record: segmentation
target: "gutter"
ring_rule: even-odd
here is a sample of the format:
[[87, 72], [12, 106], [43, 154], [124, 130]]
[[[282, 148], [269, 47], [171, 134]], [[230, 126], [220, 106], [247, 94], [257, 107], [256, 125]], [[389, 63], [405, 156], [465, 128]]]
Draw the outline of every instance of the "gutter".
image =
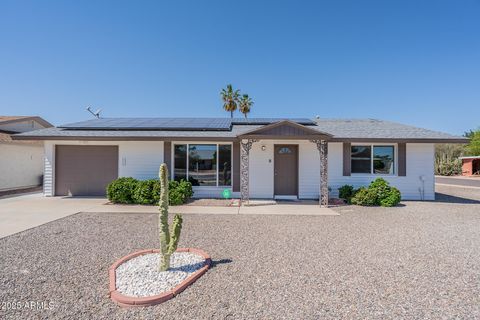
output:
[[[62, 140], [69, 141], [73, 140], [88, 141], [238, 141], [244, 138], [250, 138], [241, 135], [236, 137], [195, 137], [185, 136], [177, 137], [173, 136], [165, 137], [157, 136], [159, 137], [111, 136], [30, 136], [23, 134], [19, 135], [11, 135], [12, 140]], [[339, 138], [321, 137], [330, 142], [361, 142], [410, 143], [432, 143], [441, 144], [446, 143], [465, 144], [469, 143], [469, 138], [464, 138], [440, 139], [424, 138], [413, 139], [411, 138], [404, 139], [384, 138]], [[303, 138], [299, 137], [295, 137], [295, 140], [308, 140], [313, 138], [313, 136], [306, 136]], [[280, 139], [289, 139], [289, 136], [282, 137], [276, 136], [271, 138]], [[267, 137], [262, 135], [261, 139], [270, 139]]]

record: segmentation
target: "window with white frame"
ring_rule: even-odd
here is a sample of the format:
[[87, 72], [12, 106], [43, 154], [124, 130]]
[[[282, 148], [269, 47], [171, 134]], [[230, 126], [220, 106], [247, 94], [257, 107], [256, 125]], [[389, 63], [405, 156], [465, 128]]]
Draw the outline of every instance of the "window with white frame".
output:
[[351, 148], [351, 173], [367, 174], [392, 175], [394, 174], [395, 168], [394, 146], [390, 145], [353, 145]]
[[232, 166], [232, 144], [174, 144], [174, 179], [178, 181], [184, 179], [190, 181], [193, 186], [231, 186]]

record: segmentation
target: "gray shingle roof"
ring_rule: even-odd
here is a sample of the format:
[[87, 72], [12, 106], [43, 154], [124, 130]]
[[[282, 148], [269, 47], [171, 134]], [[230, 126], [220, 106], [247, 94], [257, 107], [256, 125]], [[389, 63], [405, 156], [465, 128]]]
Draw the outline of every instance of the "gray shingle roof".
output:
[[[225, 131], [215, 130], [210, 131], [202, 129], [194, 130], [181, 130], [181, 128], [167, 129], [163, 128], [155, 130], [145, 128], [124, 130], [120, 129], [103, 128], [99, 130], [83, 129], [70, 129], [58, 127], [48, 128], [15, 135], [19, 139], [33, 138], [40, 139], [106, 139], [111, 138], [116, 140], [123, 139], [159, 139], [188, 138], [197, 139], [201, 138], [216, 139], [233, 139], [242, 134], [263, 126], [257, 123], [264, 123], [265, 119], [258, 121], [254, 118], [245, 124], [238, 124], [234, 121], [230, 129]], [[316, 119], [316, 126], [309, 124], [309, 128], [331, 134], [335, 140], [359, 140], [364, 139], [365, 141], [377, 139], [404, 140], [431, 140], [437, 142], [469, 142], [466, 138], [455, 136], [445, 133], [420, 128], [387, 121], [368, 119]], [[267, 119], [271, 121], [278, 121], [281, 119]]]
[[425, 129], [388, 121], [372, 119], [319, 119], [316, 120], [318, 128], [326, 132], [331, 134], [336, 138], [349, 138], [353, 139], [364, 138], [371, 138], [375, 139], [379, 138], [390, 139], [465, 139], [462, 137], [454, 136], [446, 133]]

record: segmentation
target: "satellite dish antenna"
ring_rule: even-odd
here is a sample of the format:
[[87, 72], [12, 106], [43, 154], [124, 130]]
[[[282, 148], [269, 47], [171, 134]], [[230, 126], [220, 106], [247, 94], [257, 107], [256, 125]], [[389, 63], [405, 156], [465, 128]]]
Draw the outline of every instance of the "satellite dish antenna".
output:
[[86, 110], [89, 112], [98, 119], [100, 118], [100, 112], [103, 110], [101, 109], [96, 110], [98, 111], [93, 112], [90, 107], [86, 107]]

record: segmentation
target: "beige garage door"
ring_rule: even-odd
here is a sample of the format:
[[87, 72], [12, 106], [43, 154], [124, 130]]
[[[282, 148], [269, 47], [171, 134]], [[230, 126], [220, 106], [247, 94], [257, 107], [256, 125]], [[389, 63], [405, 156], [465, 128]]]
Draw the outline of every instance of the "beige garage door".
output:
[[106, 194], [106, 186], [110, 182], [118, 177], [118, 146], [83, 146], [57, 145], [55, 152], [55, 195], [62, 196], [66, 195], [79, 196], [102, 196]]

